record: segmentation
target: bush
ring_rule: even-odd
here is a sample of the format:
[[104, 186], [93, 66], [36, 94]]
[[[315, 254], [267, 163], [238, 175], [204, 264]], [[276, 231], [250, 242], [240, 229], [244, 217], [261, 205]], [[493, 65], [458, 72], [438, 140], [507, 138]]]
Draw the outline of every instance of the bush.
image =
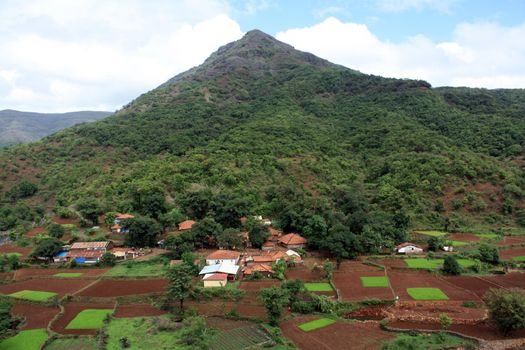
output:
[[489, 310], [489, 319], [504, 335], [508, 335], [511, 331], [525, 328], [525, 291], [516, 288], [507, 290], [497, 289], [491, 289], [483, 298]]
[[303, 314], [309, 314], [314, 312], [316, 307], [316, 306], [313, 302], [303, 301], [295, 301], [291, 306], [293, 312], [295, 312]]
[[450, 255], [445, 258], [443, 265], [443, 272], [450, 275], [460, 275], [461, 273], [461, 268], [455, 257]]

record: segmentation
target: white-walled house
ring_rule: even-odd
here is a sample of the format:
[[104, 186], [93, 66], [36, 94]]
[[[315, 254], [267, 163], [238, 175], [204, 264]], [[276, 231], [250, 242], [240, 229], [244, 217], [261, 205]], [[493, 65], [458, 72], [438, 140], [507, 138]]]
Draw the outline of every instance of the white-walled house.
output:
[[206, 256], [206, 265], [226, 264], [237, 265], [240, 259], [240, 253], [235, 251], [227, 250], [218, 250]]
[[409, 242], [405, 242], [397, 246], [396, 247], [395, 249], [398, 254], [418, 254], [423, 253], [423, 248], [415, 244]]

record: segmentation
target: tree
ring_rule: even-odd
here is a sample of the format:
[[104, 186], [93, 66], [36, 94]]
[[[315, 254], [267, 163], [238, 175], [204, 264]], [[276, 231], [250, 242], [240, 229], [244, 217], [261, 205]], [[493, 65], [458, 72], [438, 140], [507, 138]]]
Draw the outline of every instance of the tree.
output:
[[192, 278], [193, 274], [192, 267], [184, 263], [173, 266], [168, 272], [168, 277], [169, 281], [168, 290], [167, 294], [169, 298], [177, 300], [180, 302], [180, 310], [184, 309], [183, 308], [183, 304], [185, 299], [189, 297], [192, 286]]
[[132, 203], [133, 209], [143, 215], [158, 219], [161, 214], [165, 213], [167, 209], [165, 195], [162, 187], [154, 183], [145, 180], [141, 180], [133, 183], [130, 187], [130, 190], [132, 198]]
[[328, 250], [336, 259], [336, 267], [339, 268], [341, 263], [344, 258], [354, 259], [361, 250], [361, 247], [356, 235], [349, 231], [347, 227], [339, 223], [333, 226], [330, 230], [329, 235], [324, 244], [324, 249]]
[[108, 267], [115, 266], [117, 261], [117, 257], [113, 254], [110, 252], [105, 252], [101, 257], [99, 261], [99, 265], [102, 266], [106, 266]]
[[10, 302], [6, 301], [2, 301], [1, 303], [0, 301], [0, 336], [1, 336], [8, 332], [11, 328], [13, 320], [11, 314], [11, 309], [12, 305]]
[[205, 350], [209, 348], [208, 345], [209, 341], [208, 330], [204, 318], [200, 316], [196, 316], [192, 317], [189, 317], [183, 320], [183, 328], [179, 331], [181, 343], [189, 346], [193, 349], [201, 349]]
[[243, 238], [240, 231], [236, 229], [230, 228], [216, 234], [215, 237], [216, 242], [219, 247], [228, 249], [241, 247], [243, 243]]
[[286, 261], [282, 259], [280, 259], [278, 260], [272, 264], [272, 269], [274, 270], [273, 277], [278, 279], [280, 280], [284, 280], [285, 278], [285, 273], [287, 265], [286, 266]]
[[98, 219], [99, 215], [103, 213], [101, 206], [97, 199], [93, 198], [84, 198], [77, 203], [76, 207], [78, 211], [86, 220], [91, 221], [94, 225], [98, 225]]
[[105, 215], [104, 223], [109, 227], [111, 227], [114, 223], [115, 219], [117, 215], [117, 213], [115, 212], [107, 212]]
[[22, 180], [21, 182], [12, 187], [8, 194], [8, 195], [13, 201], [17, 199], [18, 198], [24, 198], [29, 197], [33, 195], [38, 191], [38, 187], [34, 184], [26, 180]]
[[303, 281], [296, 279], [294, 280], [286, 280], [282, 282], [281, 287], [283, 289], [287, 290], [288, 292], [289, 297], [290, 301], [290, 304], [294, 304], [296, 302], [300, 301], [299, 296], [301, 293], [305, 293], [306, 291]]
[[278, 326], [280, 317], [281, 317], [284, 306], [285, 307], [289, 304], [290, 298], [289, 291], [275, 286], [263, 289], [262, 289], [259, 295], [259, 299], [263, 304], [266, 308], [270, 324], [273, 326]]
[[440, 237], [430, 237], [427, 242], [428, 244], [428, 250], [431, 251], [438, 251], [444, 248], [444, 242], [442, 238]]
[[323, 264], [323, 268], [326, 274], [327, 279], [330, 280], [332, 279], [333, 273], [333, 266], [332, 262], [328, 261], [325, 261]]
[[136, 247], [154, 247], [157, 243], [157, 237], [161, 232], [161, 228], [159, 224], [151, 218], [145, 217], [136, 217], [132, 220], [125, 220], [122, 226], [130, 230], [126, 235], [125, 239], [126, 245]]
[[62, 250], [63, 243], [59, 240], [50, 236], [49, 238], [45, 238], [39, 241], [30, 256], [36, 257], [40, 257], [51, 258], [56, 254]]
[[204, 243], [209, 241], [209, 238], [214, 237], [218, 233], [223, 231], [223, 227], [218, 223], [211, 217], [206, 217], [192, 226], [191, 233], [193, 237], [195, 244], [202, 246]]
[[53, 224], [50, 225], [48, 229], [48, 233], [50, 237], [58, 238], [58, 239], [62, 238], [65, 233], [65, 230], [63, 226], [62, 225], [53, 223]]
[[443, 268], [443, 272], [450, 275], [460, 275], [462, 271], [460, 266], [455, 257], [451, 255], [449, 255], [444, 259]]
[[167, 228], [174, 227], [180, 222], [185, 220], [186, 217], [182, 214], [179, 208], [173, 208], [173, 209], [166, 213], [160, 215], [159, 218], [159, 222], [161, 223], [163, 231], [166, 231]]
[[246, 224], [246, 228], [248, 229], [250, 242], [254, 248], [259, 248], [263, 245], [270, 234], [268, 231], [267, 227], [256, 221], [250, 218]]
[[500, 258], [499, 255], [499, 251], [497, 247], [491, 246], [487, 244], [481, 244], [478, 249], [478, 253], [479, 259], [483, 262], [489, 263], [494, 265], [499, 263]]
[[492, 289], [484, 295], [483, 299], [485, 302], [489, 310], [489, 319], [504, 335], [508, 335], [511, 331], [525, 328], [525, 291], [516, 288], [507, 290], [501, 289]]
[[453, 321], [451, 317], [450, 317], [445, 313], [441, 313], [439, 316], [439, 318], [442, 329], [446, 330], [447, 329], [453, 324]]

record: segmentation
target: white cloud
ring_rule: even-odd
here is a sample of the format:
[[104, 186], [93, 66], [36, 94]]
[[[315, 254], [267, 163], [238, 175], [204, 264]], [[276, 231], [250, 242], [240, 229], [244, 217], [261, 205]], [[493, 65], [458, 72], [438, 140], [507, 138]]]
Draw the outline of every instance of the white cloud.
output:
[[515, 27], [504, 27], [494, 23], [464, 23], [457, 26], [450, 41], [446, 42], [435, 42], [422, 35], [417, 35], [397, 43], [381, 40], [371, 32], [365, 24], [345, 23], [333, 17], [313, 26], [288, 30], [277, 34], [277, 38], [294, 46], [298, 49], [311, 52], [330, 61], [367, 73], [391, 77], [421, 79], [427, 80], [435, 86], [445, 85], [496, 88], [525, 88], [525, 40], [525, 23]]
[[414, 10], [421, 11], [425, 9], [436, 10], [443, 13], [450, 13], [454, 6], [461, 0], [377, 0], [377, 5], [380, 10], [387, 12], [403, 12], [409, 10]]
[[149, 1], [127, 0], [124, 7], [121, 0], [32, 0], [23, 2], [9, 1], [0, 3], [0, 46], [2, 50], [0, 57], [0, 109], [7, 108], [41, 111], [66, 111], [76, 109], [99, 109], [114, 110], [144, 92], [156, 87], [171, 77], [200, 63], [218, 47], [243, 36], [239, 25], [227, 16], [231, 10], [226, 2], [221, 0], [202, 0], [198, 2], [190, 0], [155, 0]]

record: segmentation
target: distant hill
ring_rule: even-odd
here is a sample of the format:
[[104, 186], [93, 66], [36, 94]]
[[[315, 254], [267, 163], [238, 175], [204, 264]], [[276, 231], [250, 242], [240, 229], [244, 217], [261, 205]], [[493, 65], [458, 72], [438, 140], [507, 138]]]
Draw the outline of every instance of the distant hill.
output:
[[386, 78], [362, 73], [297, 50], [256, 29], [247, 33], [242, 39], [220, 48], [201, 65], [171, 79], [157, 88], [138, 97], [113, 115], [99, 121], [64, 129], [35, 143], [0, 150], [0, 197], [5, 209], [0, 211], [0, 229], [12, 229], [47, 207], [59, 212], [75, 204], [97, 214], [108, 211], [129, 212], [149, 216], [168, 225], [170, 218], [162, 215], [174, 207], [191, 219], [213, 218], [225, 228], [238, 226], [242, 215], [265, 215], [284, 231], [302, 233], [312, 246], [326, 247], [346, 257], [402, 242], [411, 228], [522, 232], [525, 225], [525, 89], [501, 89], [433, 88], [426, 81]]
[[79, 123], [95, 121], [111, 115], [111, 112], [88, 111], [84, 111], [64, 113], [43, 113], [25, 112], [13, 110], [0, 110], [0, 147], [13, 144], [24, 143], [38, 140], [57, 131], [74, 125]]

